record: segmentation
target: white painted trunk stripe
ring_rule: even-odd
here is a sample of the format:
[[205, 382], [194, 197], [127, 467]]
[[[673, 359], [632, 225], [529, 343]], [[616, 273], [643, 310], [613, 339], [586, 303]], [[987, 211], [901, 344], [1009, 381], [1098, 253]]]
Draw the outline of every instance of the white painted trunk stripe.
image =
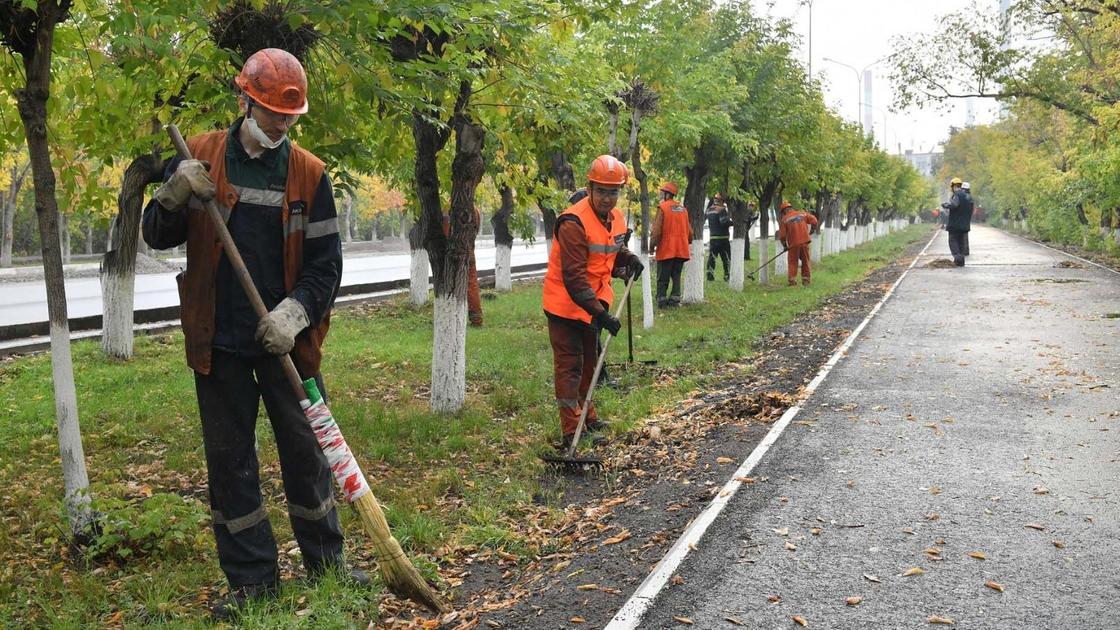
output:
[[648, 330], [653, 328], [655, 319], [654, 314], [654, 301], [652, 287], [652, 278], [654, 271], [648, 254], [639, 254], [640, 259], [645, 268], [641, 278], [642, 299], [643, 313], [643, 329]]
[[437, 295], [434, 302], [433, 319], [433, 342], [431, 392], [431, 410], [438, 413], [456, 413], [460, 411], [465, 401], [466, 384], [465, 379], [466, 364], [465, 349], [467, 314], [467, 302], [465, 298]]
[[799, 413], [801, 406], [824, 380], [834, 367], [847, 352], [867, 325], [892, 295], [914, 266], [936, 238], [936, 233], [854, 331], [850, 334], [806, 387], [800, 403], [788, 409], [746, 459], [732, 474], [730, 479], [705, 509], [686, 529], [658, 564], [606, 626], [606, 630], [631, 630], [637, 628], [657, 596], [691, 550], [701, 539], [706, 531], [743, 485], [739, 480], [749, 475], [781, 435], [792, 420]]
[[704, 302], [704, 269], [706, 261], [704, 257], [704, 240], [697, 239], [690, 242], [690, 259], [685, 263], [682, 275], [683, 289], [681, 302], [687, 304]]
[[512, 289], [511, 268], [511, 250], [510, 246], [500, 244], [496, 246], [495, 257], [495, 289], [498, 291], [508, 291]]
[[427, 303], [429, 292], [429, 261], [427, 251], [423, 249], [411, 250], [410, 271], [410, 301], [415, 306], [420, 306]]
[[731, 264], [729, 284], [731, 289], [737, 291], [742, 291], [744, 287], [745, 271], [745, 262], [744, 258], [747, 244], [744, 238], [736, 238], [731, 240]]

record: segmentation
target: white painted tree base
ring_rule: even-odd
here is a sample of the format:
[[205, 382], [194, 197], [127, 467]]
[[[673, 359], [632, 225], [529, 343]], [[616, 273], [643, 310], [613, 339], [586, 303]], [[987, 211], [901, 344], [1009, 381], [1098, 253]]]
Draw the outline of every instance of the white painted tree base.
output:
[[788, 264], [788, 255], [785, 253], [778, 253], [782, 251], [781, 242], [775, 239], [775, 249], [774, 254], [780, 254], [778, 255], [774, 262], [775, 268], [775, 280], [780, 281], [787, 276]]
[[553, 240], [552, 238], [547, 238], [545, 239], [546, 249], [546, 253], [549, 257], [551, 255]]
[[[759, 254], [757, 263], [760, 265], [771, 257], [770, 248], [770, 243], [769, 238], [765, 238], [759, 237]], [[755, 276], [759, 284], [769, 284], [770, 280], [769, 263], [759, 269]]]
[[103, 268], [100, 277], [102, 292], [103, 311], [102, 336], [101, 343], [103, 351], [110, 357], [121, 359], [131, 358], [133, 354], [133, 342], [135, 274], [131, 273], [123, 275], [106, 272]]
[[704, 270], [705, 265], [704, 254], [704, 241], [697, 238], [690, 243], [690, 259], [685, 263], [682, 275], [683, 286], [682, 297], [682, 303], [687, 304], [701, 303], [704, 299], [704, 283], [705, 279]]
[[654, 300], [652, 286], [652, 279], [654, 272], [649, 255], [647, 254], [638, 254], [640, 260], [644, 266], [644, 271], [640, 279], [642, 296], [642, 320], [644, 329], [648, 330], [653, 328], [655, 319], [654, 312]]
[[819, 262], [822, 256], [823, 234], [813, 235], [813, 239], [810, 245], [810, 258], [811, 262]]
[[52, 322], [50, 326], [51, 359], [58, 439], [64, 486], [64, 502], [72, 532], [76, 533], [84, 531], [94, 519], [90, 507], [89, 483], [80, 431], [68, 322], [59, 325]]
[[495, 273], [495, 289], [498, 291], [510, 291], [512, 287], [511, 270], [511, 250], [510, 246], [500, 244], [496, 246]]
[[465, 348], [467, 320], [467, 302], [465, 297], [445, 296], [436, 295], [434, 302], [433, 317], [434, 321], [431, 390], [431, 410], [438, 413], [456, 413], [461, 410], [465, 401], [466, 384], [465, 379]]
[[741, 291], [744, 289], [745, 270], [745, 262], [744, 258], [746, 250], [746, 241], [742, 238], [733, 238], [731, 242], [731, 261], [729, 285], [732, 290]]
[[427, 303], [429, 294], [429, 263], [428, 254], [425, 249], [415, 249], [411, 251], [410, 272], [410, 303], [415, 306], [422, 306]]

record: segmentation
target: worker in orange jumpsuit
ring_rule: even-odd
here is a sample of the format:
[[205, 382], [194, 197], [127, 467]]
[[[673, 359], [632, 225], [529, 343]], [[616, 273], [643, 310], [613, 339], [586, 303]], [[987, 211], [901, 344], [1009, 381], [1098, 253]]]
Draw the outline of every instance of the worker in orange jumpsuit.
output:
[[796, 286], [796, 280], [799, 260], [801, 264], [801, 276], [803, 285], [809, 286], [811, 274], [809, 246], [811, 242], [810, 233], [811, 227], [819, 224], [818, 219], [812, 214], [795, 208], [786, 200], [781, 205], [782, 216], [779, 223], [779, 239], [787, 250], [788, 274], [788, 286]]
[[[483, 316], [480, 290], [475, 253], [475, 245], [472, 241], [469, 258], [467, 297], [468, 305], [468, 322], [473, 327], [481, 327], [483, 323]], [[450, 229], [450, 217], [445, 214], [442, 221], [444, 235], [449, 237]], [[474, 207], [474, 220], [478, 226], [481, 222], [481, 214], [479, 209]]]
[[[665, 182], [659, 190], [661, 200], [658, 211], [651, 229], [650, 246], [656, 250], [657, 270], [657, 303], [659, 308], [673, 307], [680, 305], [681, 289], [681, 274], [684, 264], [691, 257], [689, 249], [693, 234], [687, 208], [674, 200], [678, 193], [678, 187], [673, 182]], [[670, 280], [673, 286], [671, 293], [667, 296]]]
[[[621, 190], [629, 178], [626, 165], [610, 155], [602, 155], [594, 160], [588, 173], [587, 195], [558, 216], [543, 288], [543, 306], [548, 322], [549, 336], [553, 352], [555, 395], [559, 409], [562, 438], [559, 450], [566, 450], [573, 441], [583, 404], [589, 405], [585, 430], [599, 434], [608, 427], [598, 416], [587, 396], [597, 359], [598, 330], [605, 329], [613, 336], [619, 332], [622, 323], [609, 312], [614, 296], [612, 277], [637, 278], [644, 268], [638, 258], [624, 246], [628, 228], [622, 213], [615, 207]], [[600, 436], [594, 436], [597, 442], [606, 441]]]

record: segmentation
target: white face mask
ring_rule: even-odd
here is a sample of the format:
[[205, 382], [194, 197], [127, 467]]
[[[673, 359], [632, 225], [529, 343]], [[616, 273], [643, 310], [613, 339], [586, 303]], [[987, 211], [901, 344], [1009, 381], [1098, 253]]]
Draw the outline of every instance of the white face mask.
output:
[[244, 124], [250, 136], [261, 145], [264, 149], [274, 149], [278, 147], [287, 139], [285, 134], [275, 141], [271, 140], [268, 136], [259, 126], [257, 122], [250, 113], [245, 119]]

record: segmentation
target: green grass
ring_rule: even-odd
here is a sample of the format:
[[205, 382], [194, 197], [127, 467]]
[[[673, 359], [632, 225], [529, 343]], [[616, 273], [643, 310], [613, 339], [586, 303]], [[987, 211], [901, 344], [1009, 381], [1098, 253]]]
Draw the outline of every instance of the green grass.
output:
[[[61, 477], [55, 433], [49, 356], [41, 355], [0, 362], [1, 411], [0, 480], [4, 488], [0, 543], [0, 627], [83, 627], [115, 623], [178, 627], [204, 624], [205, 595], [223, 585], [206, 519], [205, 468], [192, 377], [184, 362], [180, 333], [137, 338], [132, 361], [107, 361], [96, 342], [75, 343], [74, 357], [83, 439], [96, 503], [126, 526], [123, 540], [90, 565], [68, 556], [60, 505]], [[519, 534], [520, 519], [539, 493], [543, 465], [536, 456], [559, 432], [553, 397], [551, 357], [537, 283], [484, 302], [486, 327], [468, 330], [468, 400], [461, 414], [441, 417], [426, 410], [432, 321], [430, 309], [413, 310], [401, 300], [337, 311], [326, 347], [323, 369], [333, 411], [386, 511], [396, 534], [428, 576], [434, 576], [434, 553], [446, 547], [497, 549], [525, 558], [552, 550]], [[925, 237], [930, 229], [920, 225], [816, 263], [811, 288], [786, 288], [782, 277], [766, 288], [749, 284], [743, 293], [731, 292], [723, 282], [708, 283], [705, 303], [659, 313], [652, 331], [640, 330], [640, 299], [635, 299], [637, 355], [678, 372], [674, 381], [653, 388], [653, 370], [613, 371], [623, 386], [596, 392], [599, 410], [621, 432], [697, 387], [716, 364], [749, 356], [756, 341], [893, 258], [908, 244]], [[246, 627], [363, 627], [375, 613], [379, 586], [363, 591], [328, 580], [316, 585], [289, 581], [276, 602], [252, 608], [245, 620]], [[262, 472], [272, 523], [283, 554], [292, 540], [277, 475]], [[341, 511], [350, 553], [363, 565], [370, 556], [352, 513]], [[275, 446], [266, 420], [259, 432], [262, 466], [276, 467]], [[169, 522], [166, 528], [151, 529], [152, 511]], [[612, 347], [612, 362], [625, 360], [625, 344]]]

